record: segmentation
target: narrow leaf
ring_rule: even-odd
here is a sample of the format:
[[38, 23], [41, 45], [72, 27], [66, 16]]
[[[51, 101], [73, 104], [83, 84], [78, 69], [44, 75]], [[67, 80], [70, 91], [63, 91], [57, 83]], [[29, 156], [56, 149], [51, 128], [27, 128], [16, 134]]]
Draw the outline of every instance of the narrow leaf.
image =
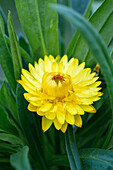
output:
[[[0, 23], [0, 63], [6, 77], [14, 92], [16, 91], [16, 86], [17, 82], [16, 84], [14, 73], [12, 60], [11, 55], [5, 40], [4, 35], [3, 27], [2, 27]], [[1, 20], [3, 19], [0, 17], [0, 22], [2, 22]]]
[[11, 134], [5, 133], [0, 133], [0, 140], [8, 142], [12, 144], [23, 146], [23, 144], [19, 137], [16, 136]]
[[[8, 111], [9, 109], [11, 113], [14, 118], [15, 118], [18, 122], [19, 118], [17, 114], [17, 111], [16, 102], [11, 95], [9, 91], [5, 81], [4, 81], [0, 90], [0, 101], [4, 107], [8, 109]], [[7, 106], [6, 104], [7, 102]]]
[[73, 129], [70, 125], [70, 127], [68, 127], [68, 129], [66, 133], [65, 144], [66, 142], [66, 149], [70, 165], [71, 169], [72, 170], [82, 170], [82, 168], [79, 156], [78, 151], [76, 144], [75, 137], [74, 136]]
[[0, 105], [0, 131], [4, 131], [12, 134], [18, 134], [15, 128], [9, 121], [7, 115], [8, 114], [6, 110]]
[[10, 43], [12, 56], [14, 69], [15, 76], [16, 80], [20, 79], [21, 71], [22, 66], [20, 53], [19, 46], [16, 35], [13, 23], [11, 16], [11, 12], [9, 12], [8, 17], [8, 28]]

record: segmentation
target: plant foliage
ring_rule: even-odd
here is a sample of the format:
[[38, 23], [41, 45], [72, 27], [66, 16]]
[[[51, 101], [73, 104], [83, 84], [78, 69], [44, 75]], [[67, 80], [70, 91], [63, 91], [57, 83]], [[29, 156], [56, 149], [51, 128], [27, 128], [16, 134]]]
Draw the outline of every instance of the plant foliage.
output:
[[[65, 1], [59, 0], [57, 5], [57, 0], [15, 0], [18, 16], [25, 34], [26, 35], [17, 36], [10, 10], [8, 16], [8, 21], [6, 22], [4, 17], [0, 16], [0, 64], [4, 73], [6, 78], [4, 80], [0, 78], [0, 158], [0, 169], [6, 169], [29, 170], [34, 169], [53, 170], [63, 169], [82, 170], [80, 169], [92, 170], [97, 169], [102, 170], [113, 169], [113, 118], [113, 64], [112, 60], [113, 48], [113, 1], [109, 0], [104, 0], [98, 9], [92, 14], [91, 12], [93, 0], [88, 1], [83, 3], [83, 7], [77, 12], [75, 6], [70, 7], [74, 2], [73, 0]], [[87, 66], [92, 68], [92, 71], [95, 70], [95, 66], [98, 62], [100, 69], [97, 73], [100, 77], [103, 95], [101, 100], [95, 103], [95, 105], [97, 112], [94, 114], [85, 114], [83, 117], [83, 126], [81, 129], [76, 127], [68, 127], [66, 134], [57, 131], [52, 127], [45, 133], [42, 132], [40, 117], [36, 115], [36, 113], [29, 112], [27, 108], [28, 104], [23, 96], [24, 90], [17, 82], [16, 80], [20, 79], [22, 67], [28, 69], [28, 63], [33, 63], [46, 55], [51, 54], [56, 57], [58, 54], [63, 55], [65, 52], [69, 58], [73, 57], [78, 58], [80, 62], [85, 61]], [[79, 4], [77, 0], [75, 4]]]

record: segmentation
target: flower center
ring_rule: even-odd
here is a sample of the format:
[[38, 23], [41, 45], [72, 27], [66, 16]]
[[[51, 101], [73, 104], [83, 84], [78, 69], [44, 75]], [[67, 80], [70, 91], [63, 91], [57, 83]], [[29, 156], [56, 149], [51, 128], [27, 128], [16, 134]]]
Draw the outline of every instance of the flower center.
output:
[[58, 86], [59, 80], [62, 84], [62, 81], [65, 81], [64, 77], [62, 75], [58, 74], [54, 76], [53, 75], [52, 80], [54, 80], [57, 84]]
[[50, 96], [54, 97], [58, 99], [61, 99], [69, 95], [69, 91], [72, 90], [72, 84], [71, 77], [67, 74], [53, 72], [49, 73], [46, 72], [43, 76], [42, 79], [42, 87], [43, 93], [44, 93]]

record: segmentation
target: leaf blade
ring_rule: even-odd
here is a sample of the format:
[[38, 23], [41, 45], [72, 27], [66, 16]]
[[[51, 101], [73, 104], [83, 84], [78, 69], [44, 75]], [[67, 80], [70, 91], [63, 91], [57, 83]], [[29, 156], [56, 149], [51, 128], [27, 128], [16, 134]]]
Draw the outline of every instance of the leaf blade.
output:
[[[6, 77], [14, 92], [16, 91], [16, 84], [17, 84], [15, 79], [13, 67], [13, 64], [10, 52], [6, 43], [4, 36], [3, 30], [0, 24], [0, 38], [1, 36], [0, 41], [0, 63]], [[1, 20], [2, 20], [1, 16], [0, 19]]]
[[11, 12], [9, 10], [8, 19], [8, 27], [9, 37], [11, 50], [13, 62], [15, 76], [16, 80], [20, 79], [21, 72], [22, 66], [21, 58], [19, 48], [19, 46], [16, 35], [13, 23], [11, 16]]
[[29, 150], [28, 146], [24, 146], [21, 151], [15, 154], [11, 155], [10, 160], [11, 165], [17, 170], [23, 169], [22, 170], [26, 169], [27, 170], [32, 170], [31, 167], [28, 157], [28, 152]]

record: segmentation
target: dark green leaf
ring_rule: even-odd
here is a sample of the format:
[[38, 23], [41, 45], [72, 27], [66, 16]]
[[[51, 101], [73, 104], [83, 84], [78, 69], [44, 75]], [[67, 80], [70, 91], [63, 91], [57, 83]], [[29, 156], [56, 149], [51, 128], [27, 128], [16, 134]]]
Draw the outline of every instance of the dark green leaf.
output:
[[[19, 121], [19, 118], [17, 114], [17, 110], [16, 103], [10, 93], [6, 84], [6, 83], [5, 81], [2, 85], [1, 89], [0, 90], [0, 101], [4, 107], [5, 107], [10, 110], [11, 113], [14, 118], [18, 121]], [[7, 106], [6, 104], [7, 102]]]
[[[81, 149], [80, 152], [80, 157], [83, 165], [83, 169], [86, 170], [108, 170], [108, 169], [112, 170], [113, 168], [113, 151], [98, 149], [93, 149], [87, 148], [89, 149]], [[52, 166], [56, 166], [54, 165], [61, 166], [69, 166], [67, 157], [65, 156], [67, 155], [57, 155], [56, 157], [51, 160], [50, 159], [50, 164], [48, 165]]]
[[0, 105], [0, 130], [3, 130], [10, 133], [14, 134], [18, 133], [17, 132], [14, 126], [8, 121], [7, 114], [8, 114], [6, 110]]
[[71, 169], [72, 170], [82, 170], [82, 168], [79, 156], [78, 151], [76, 144], [75, 137], [73, 132], [73, 128], [70, 126], [69, 126], [66, 133], [65, 144], [66, 142], [66, 149], [70, 165]]
[[20, 146], [19, 145], [9, 144], [6, 142], [6, 143], [2, 141], [2, 143], [0, 140], [0, 155], [3, 155], [1, 156], [5, 155], [6, 156], [11, 156], [9, 155], [17, 152], [20, 150]]
[[96, 149], [83, 149], [82, 151], [81, 149], [80, 156], [81, 157], [84, 169], [88, 170], [86, 169], [96, 170], [94, 169], [104, 170], [113, 169], [113, 152], [108, 150]]
[[[10, 53], [10, 52], [7, 45], [4, 37], [3, 28], [1, 25], [0, 23], [0, 25], [0, 63], [6, 77], [14, 92], [16, 91], [16, 86], [17, 82], [16, 84], [14, 73], [12, 59]], [[0, 18], [0, 22], [1, 23], [2, 22], [2, 18]]]
[[11, 16], [11, 12], [9, 12], [8, 17], [8, 28], [10, 43], [11, 50], [13, 62], [15, 76], [16, 80], [20, 79], [21, 71], [22, 66], [20, 53], [19, 48], [19, 46], [16, 35], [13, 23]]
[[[26, 100], [24, 99], [23, 94], [25, 92], [21, 86], [21, 85], [18, 84], [17, 89], [17, 108], [20, 119], [21, 125], [26, 139], [29, 145], [30, 151], [31, 154], [34, 161], [34, 166], [40, 163], [40, 168], [44, 169], [44, 170], [48, 169], [45, 167], [47, 167], [44, 156], [44, 153], [42, 145], [42, 130], [39, 129], [41, 128], [38, 121], [37, 123], [38, 123], [37, 125], [35, 119], [34, 115], [35, 113], [28, 111], [27, 106], [28, 104]], [[38, 163], [37, 161], [37, 157], [39, 161]]]
[[11, 154], [10, 161], [11, 165], [17, 170], [32, 170], [31, 167], [28, 157], [28, 153], [29, 149], [28, 146], [24, 146], [21, 151], [12, 155]]

